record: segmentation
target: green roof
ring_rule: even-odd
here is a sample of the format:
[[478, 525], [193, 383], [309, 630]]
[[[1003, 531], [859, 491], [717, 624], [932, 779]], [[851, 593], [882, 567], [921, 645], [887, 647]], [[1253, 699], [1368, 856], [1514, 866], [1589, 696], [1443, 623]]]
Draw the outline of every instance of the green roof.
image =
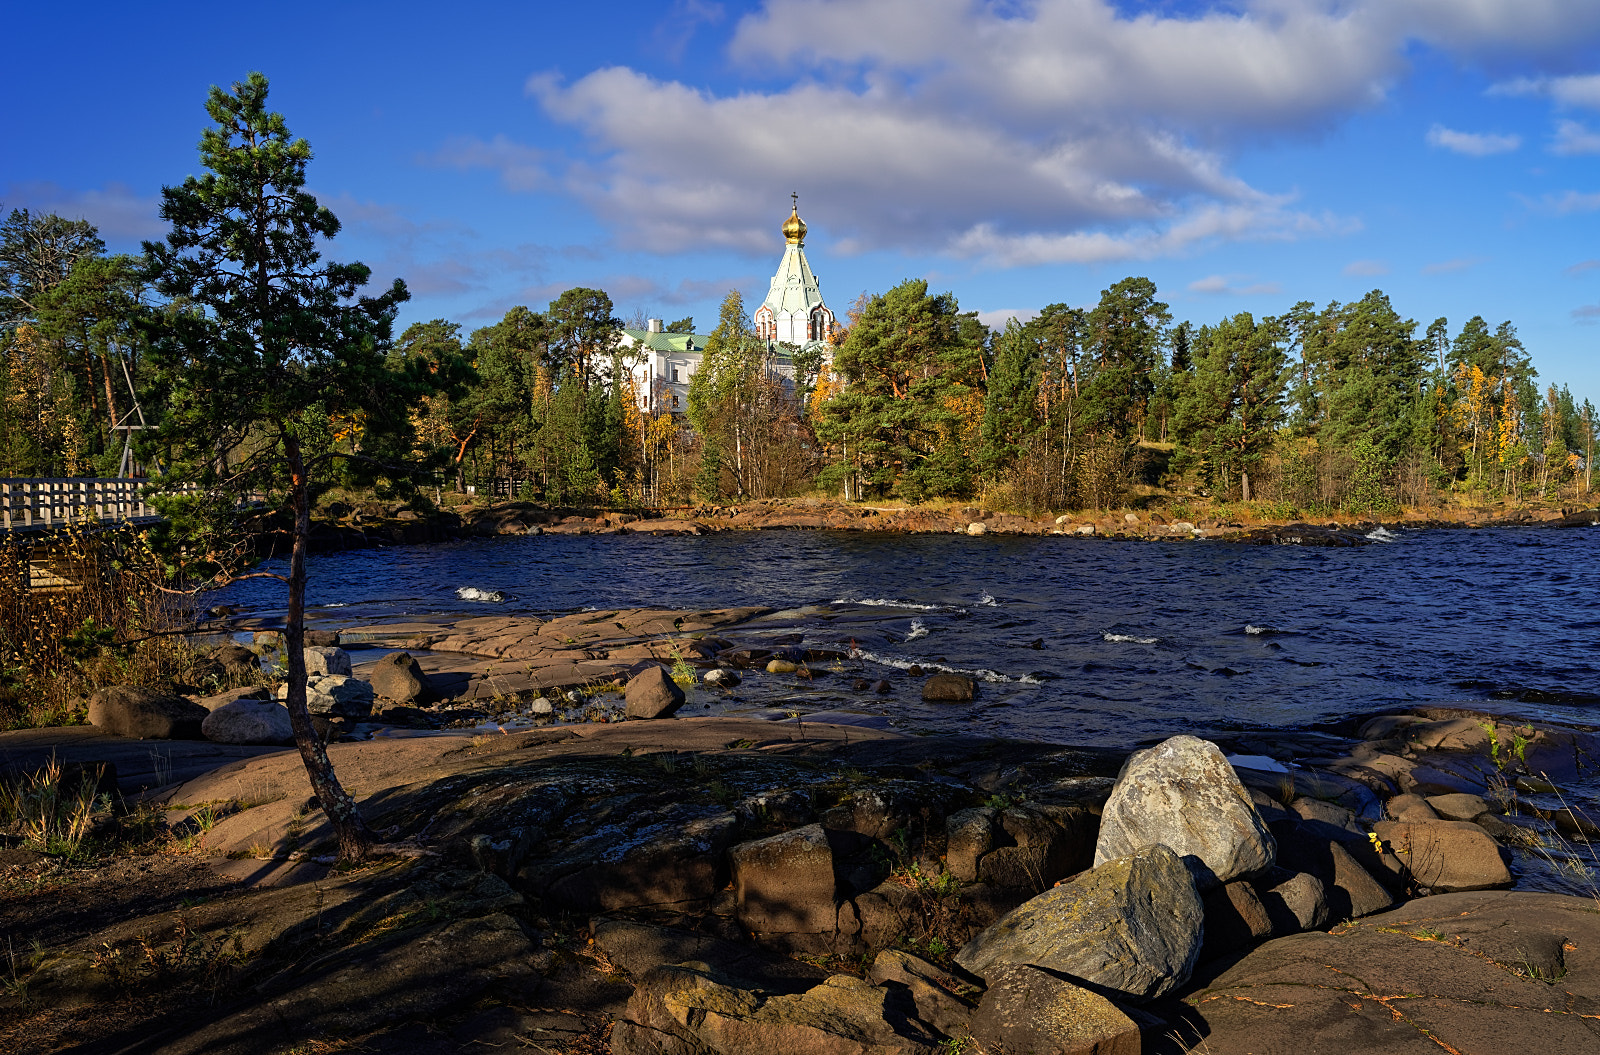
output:
[[656, 332], [640, 329], [626, 328], [621, 331], [642, 346], [654, 351], [663, 352], [696, 352], [703, 351], [709, 338], [705, 335]]

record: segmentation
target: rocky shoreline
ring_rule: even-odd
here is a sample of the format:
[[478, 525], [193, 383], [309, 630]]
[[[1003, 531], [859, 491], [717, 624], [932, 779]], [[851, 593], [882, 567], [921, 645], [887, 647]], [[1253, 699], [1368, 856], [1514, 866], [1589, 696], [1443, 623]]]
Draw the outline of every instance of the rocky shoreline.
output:
[[[164, 741], [174, 757], [210, 751], [204, 772], [156, 789], [121, 765], [114, 772], [134, 809], [100, 821], [105, 837], [155, 818], [179, 847], [80, 863], [13, 849], [0, 869], [0, 931], [41, 944], [13, 962], [0, 1009], [0, 1046], [17, 1051], [259, 1052], [297, 1050], [439, 1051], [479, 1044], [632, 1055], [772, 1053], [1230, 1052], [1587, 1050], [1600, 1043], [1600, 895], [1587, 840], [1600, 831], [1566, 794], [1600, 765], [1600, 734], [1484, 712], [1434, 708], [1353, 718], [1313, 730], [1245, 732], [1215, 743], [1183, 735], [1136, 751], [951, 736], [919, 737], [831, 721], [675, 716], [683, 700], [669, 673], [757, 678], [768, 665], [819, 663], [726, 640], [757, 613], [630, 610], [545, 621], [496, 619], [343, 630], [527, 667], [525, 692], [550, 700], [563, 679], [616, 681], [618, 713], [593, 721], [466, 736], [407, 729], [383, 718], [432, 692], [433, 674], [402, 662], [321, 676], [366, 684], [369, 715], [329, 715], [330, 756], [372, 823], [411, 855], [350, 873], [332, 868], [330, 834], [294, 752], [264, 748], [230, 761], [202, 742]], [[153, 741], [86, 733], [66, 758], [85, 769], [148, 752]], [[43, 742], [0, 738], [10, 768], [25, 770]], [[312, 646], [325, 670], [343, 670], [336, 644]]]
[[[974, 506], [949, 508], [858, 505], [808, 498], [749, 501], [735, 505], [625, 511], [548, 507], [513, 501], [420, 513], [396, 504], [334, 505], [313, 519], [312, 548], [321, 552], [389, 545], [434, 543], [456, 539], [546, 534], [601, 535], [700, 535], [730, 531], [769, 530], [819, 530], [913, 534], [1071, 535], [1176, 541], [1210, 539], [1256, 544], [1365, 546], [1376, 529], [1520, 527], [1569, 528], [1600, 524], [1600, 508], [1533, 508], [1412, 511], [1388, 520], [1341, 518], [1319, 521], [1243, 521], [1196, 514], [1186, 518], [1160, 508], [1109, 513], [1090, 512], [1032, 517]], [[257, 525], [257, 546], [264, 555], [288, 552], [288, 523]]]

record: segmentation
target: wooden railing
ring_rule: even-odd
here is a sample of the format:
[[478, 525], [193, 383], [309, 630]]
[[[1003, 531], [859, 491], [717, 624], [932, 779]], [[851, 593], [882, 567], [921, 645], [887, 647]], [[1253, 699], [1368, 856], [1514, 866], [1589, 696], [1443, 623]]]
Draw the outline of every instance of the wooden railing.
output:
[[146, 502], [140, 491], [151, 481], [139, 479], [74, 478], [0, 478], [0, 528], [7, 531], [36, 528], [47, 529], [83, 521], [114, 522], [152, 518], [158, 515]]

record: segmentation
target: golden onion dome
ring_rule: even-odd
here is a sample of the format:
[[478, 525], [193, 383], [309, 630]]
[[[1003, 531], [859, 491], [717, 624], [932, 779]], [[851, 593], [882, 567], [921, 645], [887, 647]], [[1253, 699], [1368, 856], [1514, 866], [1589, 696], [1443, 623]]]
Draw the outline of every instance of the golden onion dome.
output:
[[797, 206], [797, 195], [792, 195], [793, 202], [791, 215], [782, 226], [782, 232], [788, 244], [803, 245], [807, 229], [806, 225], [798, 215]]

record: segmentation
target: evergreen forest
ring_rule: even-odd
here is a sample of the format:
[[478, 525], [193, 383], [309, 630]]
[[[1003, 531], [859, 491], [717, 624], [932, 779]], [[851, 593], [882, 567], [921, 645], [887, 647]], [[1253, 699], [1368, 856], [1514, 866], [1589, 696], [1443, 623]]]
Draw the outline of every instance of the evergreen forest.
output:
[[[515, 306], [494, 324], [470, 330], [445, 318], [412, 324], [381, 349], [395, 375], [451, 377], [409, 411], [413, 464], [427, 467], [427, 492], [466, 491], [566, 505], [667, 506], [821, 493], [853, 500], [972, 500], [1025, 512], [1115, 507], [1139, 497], [1254, 502], [1268, 515], [1386, 510], [1494, 500], [1580, 502], [1591, 487], [1596, 411], [1561, 384], [1541, 378], [1511, 321], [1409, 319], [1378, 289], [1351, 303], [1295, 303], [1277, 316], [1176, 321], [1151, 280], [1130, 276], [1102, 291], [1091, 307], [1046, 304], [1033, 319], [994, 330], [919, 279], [857, 298], [827, 349], [770, 348], [757, 338], [739, 292], [725, 298], [682, 407], [638, 388], [614, 304], [604, 290], [571, 288], [542, 308]], [[95, 227], [83, 221], [14, 208], [0, 225], [0, 477], [116, 476], [136, 400], [152, 426], [165, 414], [174, 379], [153, 367], [150, 352], [186, 315], [184, 299], [163, 295], [148, 257], [109, 254]], [[156, 429], [142, 439], [140, 464], [159, 473], [165, 461]], [[359, 445], [360, 429], [330, 420], [323, 443]], [[666, 329], [691, 333], [693, 319], [679, 319]]]

